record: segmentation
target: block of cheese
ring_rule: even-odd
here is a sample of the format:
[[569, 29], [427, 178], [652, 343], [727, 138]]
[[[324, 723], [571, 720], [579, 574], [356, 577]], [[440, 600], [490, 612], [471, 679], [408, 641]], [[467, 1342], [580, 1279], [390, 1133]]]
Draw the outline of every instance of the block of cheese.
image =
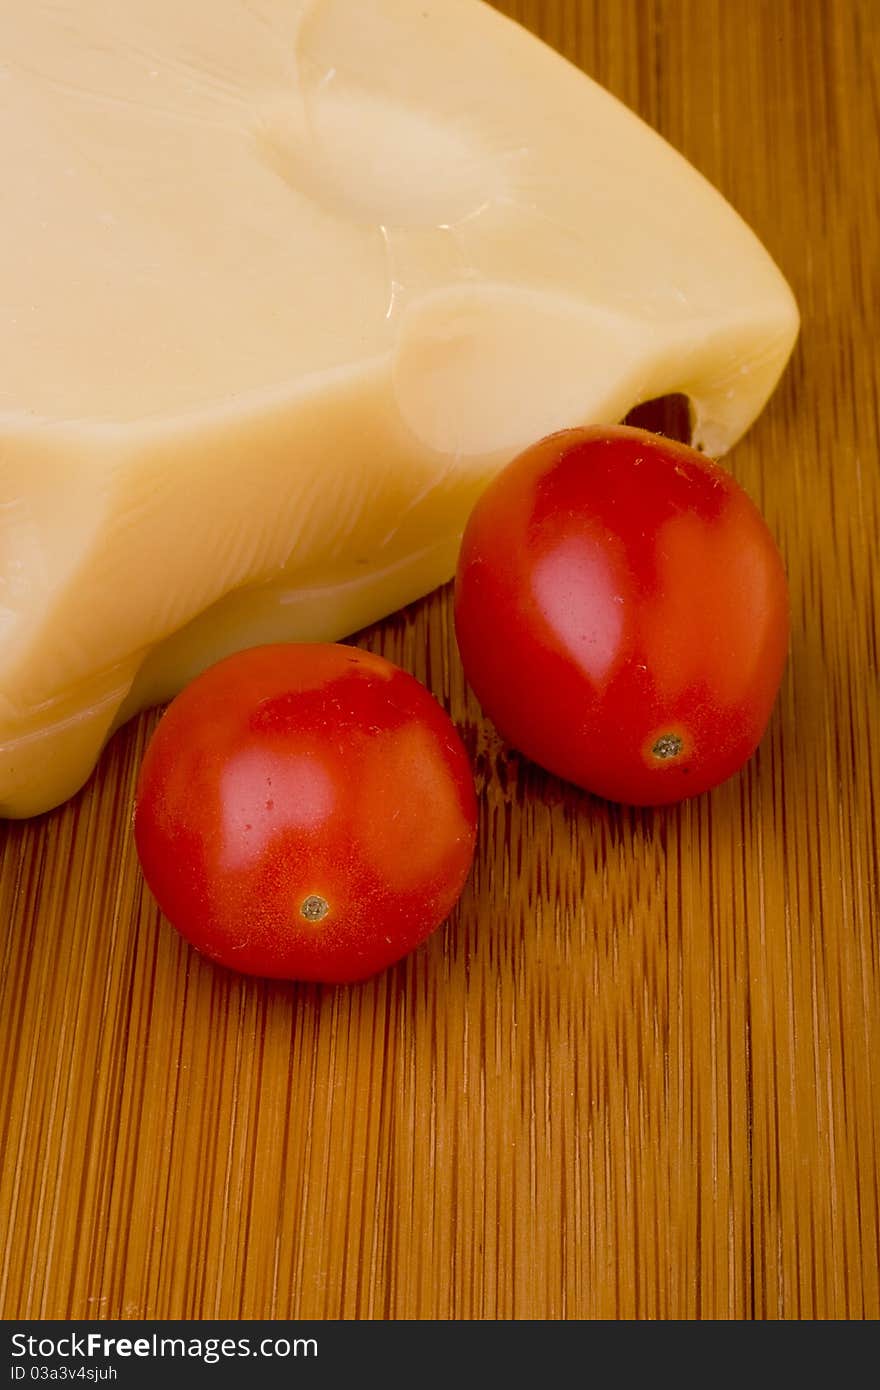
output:
[[776, 384], [797, 335], [798, 312], [780, 272], [741, 218], [676, 152], [586, 75], [480, 0], [45, 0], [5, 0], [0, 22], [0, 816], [27, 816], [57, 805], [84, 784], [111, 732], [138, 709], [167, 698], [207, 663], [234, 648], [266, 640], [340, 639], [449, 579], [467, 512], [493, 472], [541, 434], [581, 422], [619, 421], [635, 403], [674, 391], [690, 398], [694, 441], [718, 456], [750, 425]]

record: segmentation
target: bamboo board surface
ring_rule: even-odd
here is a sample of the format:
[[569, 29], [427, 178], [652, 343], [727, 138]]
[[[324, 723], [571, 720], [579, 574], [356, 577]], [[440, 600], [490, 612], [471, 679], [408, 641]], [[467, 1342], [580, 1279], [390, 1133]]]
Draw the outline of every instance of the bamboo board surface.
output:
[[234, 977], [195, 955], [160, 917], [140, 878], [129, 827], [135, 775], [157, 712], [147, 713], [116, 735], [86, 789], [57, 812], [0, 828], [0, 1314], [8, 1318], [631, 1319], [877, 1319], [880, 1311], [880, 879], [876, 817], [880, 806], [878, 373], [876, 356], [880, 11], [873, 0], [504, 0], [499, 4], [634, 107], [722, 190], [762, 238], [792, 284], [803, 315], [801, 340], [767, 411], [725, 461], [762, 508], [786, 558], [794, 610], [790, 661], [769, 733], [745, 772], [710, 795], [661, 812], [615, 808], [565, 786], [510, 754], [482, 718], [461, 677], [446, 589], [356, 638], [424, 679], [458, 721], [475, 764], [482, 822], [474, 872], [457, 911], [423, 949], [384, 975], [351, 990], [290, 986]]

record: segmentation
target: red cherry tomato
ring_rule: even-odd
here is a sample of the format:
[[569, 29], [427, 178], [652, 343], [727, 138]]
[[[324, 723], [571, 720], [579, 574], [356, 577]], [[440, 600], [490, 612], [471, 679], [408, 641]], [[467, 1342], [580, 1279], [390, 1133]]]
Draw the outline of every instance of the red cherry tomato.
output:
[[447, 917], [462, 891], [473, 858], [477, 803], [469, 761], [453, 724], [426, 687], [381, 657], [347, 645], [269, 645], [247, 650], [217, 663], [187, 686], [165, 711], [147, 748], [138, 780], [134, 825], [136, 847], [146, 881], [166, 916], [202, 953], [237, 971], [263, 976], [339, 983], [368, 978], [413, 950]]
[[665, 804], [702, 792], [734, 774], [753, 753], [767, 726], [783, 672], [788, 642], [788, 592], [780, 555], [763, 518], [738, 483], [721, 467], [690, 448], [639, 429], [622, 427], [573, 429], [546, 438], [514, 460], [489, 486], [472, 513], [463, 538], [456, 581], [454, 620], [464, 671], [480, 703], [507, 741], [538, 764], [604, 798], [631, 804]]

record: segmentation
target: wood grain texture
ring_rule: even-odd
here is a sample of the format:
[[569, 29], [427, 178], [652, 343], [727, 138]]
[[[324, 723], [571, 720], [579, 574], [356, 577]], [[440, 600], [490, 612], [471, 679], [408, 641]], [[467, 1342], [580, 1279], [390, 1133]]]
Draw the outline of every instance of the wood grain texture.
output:
[[544, 775], [503, 748], [464, 687], [445, 590], [357, 638], [422, 677], [459, 722], [476, 766], [482, 820], [475, 870], [458, 910], [424, 948], [387, 974], [354, 989], [295, 987], [237, 978], [198, 958], [160, 917], [140, 879], [129, 826], [134, 780], [155, 710], [117, 734], [84, 792], [52, 815], [0, 827], [0, 1309], [4, 1318], [875, 1319], [880, 1315], [880, 798], [878, 369], [878, 19], [876, 0], [505, 0], [499, 4], [637, 109], [722, 190], [760, 235], [789, 278], [803, 312], [803, 333], [781, 388], [727, 463], [762, 508], [784, 551], [794, 606], [791, 657], [777, 709], [761, 749], [743, 774], [708, 796], [661, 813], [612, 808]]

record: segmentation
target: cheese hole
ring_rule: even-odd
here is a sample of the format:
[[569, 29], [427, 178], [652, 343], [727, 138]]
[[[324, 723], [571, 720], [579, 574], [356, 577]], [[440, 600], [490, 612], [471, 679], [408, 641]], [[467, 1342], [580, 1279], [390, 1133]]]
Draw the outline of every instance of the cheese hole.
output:
[[505, 191], [496, 153], [465, 120], [405, 106], [387, 93], [367, 89], [332, 70], [321, 82], [303, 81], [307, 120], [297, 107], [280, 102], [263, 110], [255, 132], [260, 157], [294, 192], [353, 221], [377, 227], [411, 229], [447, 227], [474, 216], [495, 196]]
[[622, 423], [627, 426], [645, 429], [651, 432], [685, 444], [692, 443], [693, 415], [690, 399], [682, 393], [671, 393], [638, 404], [629, 411]]

